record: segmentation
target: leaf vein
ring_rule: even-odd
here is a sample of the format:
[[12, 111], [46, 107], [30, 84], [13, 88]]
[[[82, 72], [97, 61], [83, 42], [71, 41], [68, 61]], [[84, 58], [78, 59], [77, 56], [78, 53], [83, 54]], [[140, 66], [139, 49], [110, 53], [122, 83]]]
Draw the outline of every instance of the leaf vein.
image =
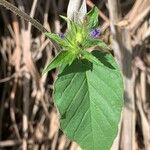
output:
[[[71, 121], [76, 114], [77, 110], [78, 112], [78, 109], [81, 107], [79, 107], [75, 110], [75, 112], [72, 117], [69, 121], [67, 125], [66, 126], [65, 128], [64, 126], [64, 130], [68, 127]], [[80, 106], [82, 106], [81, 105], [85, 98], [87, 94], [87, 91], [84, 97], [80, 103]]]
[[[116, 95], [118, 99], [122, 99], [117, 95], [119, 94], [116, 94], [116, 90], [115, 92], [114, 87], [113, 89], [111, 85], [107, 83], [98, 76], [97, 74], [99, 74], [94, 68], [94, 70], [96, 73], [95, 74], [98, 78], [99, 79], [105, 84], [107, 88], [108, 88]], [[108, 80], [107, 79], [107, 81], [108, 81]]]

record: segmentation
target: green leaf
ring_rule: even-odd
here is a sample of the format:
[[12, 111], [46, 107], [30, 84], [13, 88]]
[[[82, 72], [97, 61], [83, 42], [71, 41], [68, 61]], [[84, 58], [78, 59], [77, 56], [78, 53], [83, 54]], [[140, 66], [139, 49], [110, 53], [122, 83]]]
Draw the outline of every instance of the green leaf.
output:
[[96, 39], [88, 38], [86, 42], [85, 43], [84, 47], [86, 48], [95, 47], [93, 46], [98, 46], [103, 49], [110, 49], [108, 45], [106, 43], [99, 39]]
[[70, 20], [70, 19], [64, 16], [60, 15], [60, 19], [61, 18], [65, 21], [67, 22], [72, 20]]
[[97, 40], [97, 46], [99, 46], [101, 48], [106, 49], [110, 49], [110, 48], [106, 43], [99, 39], [97, 39], [96, 41], [95, 39], [95, 44]]
[[74, 29], [72, 30], [76, 31], [76, 26], [77, 24], [68, 18], [64, 16], [60, 15], [61, 18], [67, 22], [68, 29]]
[[66, 47], [67, 47], [67, 43], [65, 39], [60, 37], [58, 34], [50, 33], [51, 32], [46, 32], [45, 35], [49, 38], [53, 40], [58, 44], [61, 46]]
[[98, 51], [94, 51], [93, 55], [102, 62], [103, 65], [99, 65], [88, 61], [84, 59], [76, 59], [71, 65], [64, 68], [60, 73], [55, 83], [54, 96], [54, 102], [57, 107], [60, 114], [60, 122], [61, 128], [68, 138], [76, 142], [80, 145], [83, 150], [109, 150], [117, 134], [123, 103], [123, 83], [121, 74], [117, 64], [111, 54], [107, 53], [103, 53]]
[[99, 11], [97, 7], [95, 5], [87, 14], [88, 24], [88, 28], [91, 29], [95, 28], [98, 24], [98, 19]]
[[60, 66], [61, 65], [63, 65], [66, 64], [64, 65], [69, 64], [70, 65], [72, 63], [76, 56], [75, 57], [75, 53], [74, 55], [71, 51], [62, 51], [58, 53], [58, 54], [49, 64], [43, 71], [43, 74], [46, 73], [51, 70]]
[[74, 22], [68, 18], [64, 16], [59, 16], [67, 22], [68, 29], [69, 29], [67, 33], [66, 32], [66, 37], [68, 46], [72, 47], [74, 44], [75, 46], [76, 38], [77, 33], [81, 33], [82, 32], [81, 29], [82, 29], [81, 25], [78, 24]]
[[95, 63], [100, 65], [100, 61], [93, 55], [91, 55], [93, 54], [85, 50], [82, 51], [83, 58], [84, 58], [88, 60], [92, 63]]

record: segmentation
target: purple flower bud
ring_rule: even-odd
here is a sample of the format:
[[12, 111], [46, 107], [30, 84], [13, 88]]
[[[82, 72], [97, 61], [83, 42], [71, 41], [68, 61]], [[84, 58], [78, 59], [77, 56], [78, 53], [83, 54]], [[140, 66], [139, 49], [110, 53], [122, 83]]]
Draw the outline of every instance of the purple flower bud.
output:
[[66, 36], [62, 33], [57, 34], [61, 37], [59, 38], [63, 38], [62, 39]]
[[101, 32], [100, 29], [96, 28], [92, 30], [91, 29], [90, 36], [93, 38], [98, 38]]

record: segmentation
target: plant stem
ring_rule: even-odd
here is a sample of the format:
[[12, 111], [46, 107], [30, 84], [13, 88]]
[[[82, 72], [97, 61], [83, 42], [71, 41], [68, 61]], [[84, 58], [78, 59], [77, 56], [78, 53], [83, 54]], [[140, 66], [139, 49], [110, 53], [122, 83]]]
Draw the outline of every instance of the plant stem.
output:
[[1, 5], [13, 12], [15, 14], [19, 16], [25, 20], [29, 22], [36, 28], [40, 31], [43, 32], [48, 32], [47, 29], [46, 29], [42, 26], [43, 25], [39, 23], [39, 22], [32, 18], [27, 14], [19, 9], [15, 6], [5, 0], [0, 0], [0, 5]]

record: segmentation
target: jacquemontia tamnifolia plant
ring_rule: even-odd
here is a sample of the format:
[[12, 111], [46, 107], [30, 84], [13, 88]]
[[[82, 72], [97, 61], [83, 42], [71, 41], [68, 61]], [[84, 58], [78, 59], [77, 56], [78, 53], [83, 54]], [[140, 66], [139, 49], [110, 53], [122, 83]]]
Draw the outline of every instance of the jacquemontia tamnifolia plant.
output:
[[109, 150], [117, 134], [119, 121], [120, 119], [123, 103], [123, 84], [121, 75], [120, 70], [113, 57], [109, 52], [105, 52], [97, 50], [93, 50], [92, 52], [89, 52], [89, 49], [93, 47], [99, 47], [101, 50], [109, 48], [103, 41], [99, 39], [100, 30], [97, 28], [98, 24], [98, 9], [94, 7], [89, 13], [87, 13], [83, 21], [75, 22], [63, 16], [60, 16], [67, 22], [68, 28], [66, 34], [61, 34], [45, 33], [47, 37], [55, 41], [60, 46], [61, 50], [59, 53], [50, 63], [45, 69], [43, 73], [47, 72], [54, 68], [59, 67], [59, 74], [57, 79], [54, 84], [54, 92], [53, 94], [54, 102], [58, 110], [60, 117], [60, 126], [62, 130], [66, 135], [70, 139], [76, 142], [80, 145], [82, 149], [87, 150]]
[[[60, 118], [60, 126], [62, 130], [68, 138], [78, 143], [83, 150], [109, 150], [117, 134], [118, 130], [118, 126], [120, 119], [122, 109], [123, 105], [123, 85], [122, 76], [119, 68], [112, 55], [108, 52], [104, 52], [103, 49], [108, 50], [109, 48], [103, 41], [99, 39], [100, 30], [98, 28], [98, 9], [95, 7], [88, 13], [85, 16], [83, 21], [75, 22], [63, 16], [60, 16], [67, 22], [68, 28], [66, 34], [57, 34], [46, 32], [46, 29], [40, 25], [37, 21], [31, 18], [26, 14], [18, 9], [14, 6], [4, 0], [0, 0], [0, 4], [9, 9], [13, 12], [17, 14], [33, 24], [37, 28], [41, 31], [45, 33], [46, 36], [54, 41], [59, 45], [61, 49], [57, 56], [52, 60], [48, 66], [44, 69], [43, 74], [55, 68], [59, 68], [59, 74], [57, 79], [54, 84], [54, 88], [53, 97], [55, 105], [58, 110]], [[88, 50], [95, 48], [92, 52]]]

